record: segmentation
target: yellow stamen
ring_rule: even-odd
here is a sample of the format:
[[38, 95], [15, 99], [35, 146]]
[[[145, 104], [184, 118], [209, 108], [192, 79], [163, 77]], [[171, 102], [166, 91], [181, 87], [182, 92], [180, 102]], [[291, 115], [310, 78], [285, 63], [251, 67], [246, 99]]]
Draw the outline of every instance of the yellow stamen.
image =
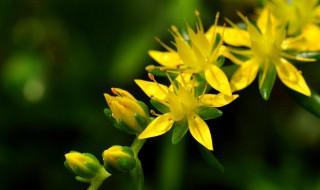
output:
[[177, 87], [168, 73], [166, 69], [162, 70], [164, 71], [166, 75], [169, 80], [175, 91], [179, 90], [178, 89]]
[[158, 37], [155, 37], [155, 40], [162, 46], [167, 50], [171, 52], [175, 52], [175, 50], [174, 50], [161, 41]]
[[168, 31], [172, 34], [172, 35], [181, 39], [182, 40], [184, 40], [183, 36], [181, 35], [177, 27], [173, 25], [171, 26], [171, 30]]
[[196, 9], [195, 14], [197, 18], [197, 30], [203, 32], [204, 30], [203, 25], [201, 20], [199, 10], [198, 12]]
[[154, 75], [150, 73], [148, 73], [148, 77], [151, 78], [149, 79], [153, 81], [164, 94], [168, 93], [163, 90], [165, 89], [162, 89], [162, 88], [159, 84], [155, 79]]
[[218, 21], [220, 14], [218, 11], [216, 14], [214, 25], [214, 28], [211, 40], [211, 44], [213, 44], [215, 42], [216, 38], [216, 30], [218, 23]]
[[204, 89], [202, 93], [198, 98], [198, 100], [201, 100], [203, 97], [207, 89], [208, 85], [208, 83], [205, 83], [205, 85]]

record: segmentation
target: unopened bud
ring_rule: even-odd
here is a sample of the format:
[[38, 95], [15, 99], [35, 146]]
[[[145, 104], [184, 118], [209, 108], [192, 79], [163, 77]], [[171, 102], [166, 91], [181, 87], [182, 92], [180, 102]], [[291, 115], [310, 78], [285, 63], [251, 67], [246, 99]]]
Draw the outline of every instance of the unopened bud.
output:
[[66, 161], [64, 163], [65, 167], [70, 171], [75, 174], [75, 175], [88, 180], [95, 178], [99, 173], [102, 166], [94, 155], [87, 153], [80, 153], [75, 151], [71, 151], [70, 153], [65, 154]]
[[112, 92], [117, 96], [112, 96], [108, 94], [104, 94], [106, 100], [108, 104], [110, 109], [105, 109], [105, 113], [110, 119], [115, 121], [115, 126], [120, 129], [130, 134], [138, 134], [142, 132], [147, 125], [149, 120], [148, 108], [144, 103], [137, 100], [128, 92], [124, 90], [116, 88], [112, 88]]
[[130, 147], [124, 146], [115, 145], [110, 148], [104, 151], [102, 157], [103, 155], [104, 166], [107, 171], [112, 174], [119, 173], [127, 172], [135, 168], [136, 164], [136, 159], [135, 159], [133, 150]]

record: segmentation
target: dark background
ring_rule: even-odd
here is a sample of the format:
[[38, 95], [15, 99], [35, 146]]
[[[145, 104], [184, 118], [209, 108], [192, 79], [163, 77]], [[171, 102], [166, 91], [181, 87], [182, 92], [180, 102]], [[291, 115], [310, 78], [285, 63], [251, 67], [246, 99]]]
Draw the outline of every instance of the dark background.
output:
[[[7, 190], [23, 189], [44, 190], [71, 189], [86, 189], [88, 185], [76, 181], [73, 174], [69, 173], [63, 166], [64, 154], [72, 150], [94, 153], [101, 161], [101, 154], [104, 149], [116, 144], [129, 146], [134, 138], [115, 129], [103, 114], [103, 109], [107, 106], [102, 93], [110, 93], [110, 87], [118, 87], [128, 90], [139, 99], [149, 101], [132, 79], [146, 78], [145, 66], [156, 63], [146, 54], [149, 49], [162, 49], [154, 39], [154, 35], [159, 37], [169, 45], [172, 38], [167, 29], [173, 24], [181, 28], [185, 27], [185, 19], [193, 26], [195, 21], [194, 10], [199, 10], [206, 30], [213, 22], [216, 11], [220, 11], [222, 24], [224, 16], [239, 22], [236, 11], [249, 15], [253, 14], [256, 1], [224, 0], [131, 0], [69, 0], [0, 0], [0, 174], [0, 189]], [[170, 133], [157, 138], [149, 139], [140, 153], [145, 175], [145, 189], [175, 190], [180, 189], [267, 190], [320, 189], [320, 120], [297, 105], [286, 92], [284, 85], [277, 79], [270, 100], [266, 102], [260, 97], [257, 81], [239, 93], [241, 97], [231, 104], [220, 109], [224, 112], [222, 117], [209, 122], [215, 149], [214, 154], [225, 167], [225, 173], [210, 167], [202, 158], [196, 141], [187, 133], [182, 142], [173, 146], [170, 141]], [[299, 66], [308, 84], [320, 93], [319, 63], [307, 63]], [[117, 175], [107, 179], [100, 189], [130, 189], [128, 175]]]

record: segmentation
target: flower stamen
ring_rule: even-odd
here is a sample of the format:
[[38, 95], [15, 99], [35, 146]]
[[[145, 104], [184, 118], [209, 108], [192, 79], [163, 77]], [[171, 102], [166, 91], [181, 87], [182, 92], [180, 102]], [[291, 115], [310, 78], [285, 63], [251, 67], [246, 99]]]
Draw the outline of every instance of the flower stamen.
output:
[[175, 52], [175, 50], [174, 50], [160, 40], [160, 38], [156, 37], [155, 36], [155, 40], [162, 46], [167, 50], [171, 52]]
[[214, 29], [212, 34], [211, 43], [212, 44], [215, 42], [216, 38], [216, 31], [218, 23], [218, 21], [220, 14], [218, 11], [216, 14], [214, 25]]
[[165, 89], [162, 89], [162, 88], [159, 84], [155, 79], [154, 75], [150, 73], [148, 73], [148, 75], [149, 79], [153, 81], [154, 83], [155, 81], [155, 83], [160, 90], [165, 94], [168, 93], [163, 90]]

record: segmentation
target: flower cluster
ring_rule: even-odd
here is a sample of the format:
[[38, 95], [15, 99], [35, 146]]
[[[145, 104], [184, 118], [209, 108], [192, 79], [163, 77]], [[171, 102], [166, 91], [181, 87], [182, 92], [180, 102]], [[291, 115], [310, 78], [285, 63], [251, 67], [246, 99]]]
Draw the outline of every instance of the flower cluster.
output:
[[[100, 165], [99, 161], [91, 155], [74, 152], [66, 154], [66, 167], [76, 174], [81, 181], [89, 182], [108, 177], [112, 174], [128, 172], [139, 182], [143, 182], [142, 169], [138, 154], [147, 138], [159, 136], [172, 130], [172, 144], [180, 142], [188, 131], [195, 140], [208, 150], [214, 150], [211, 132], [206, 120], [214, 119], [222, 115], [222, 111], [217, 109], [231, 103], [240, 96], [234, 93], [244, 89], [252, 83], [258, 77], [260, 95], [264, 100], [268, 100], [270, 96], [277, 76], [286, 87], [301, 96], [304, 102], [309, 101], [314, 101], [314, 92], [310, 89], [301, 72], [296, 68], [295, 63], [312, 62], [316, 61], [316, 57], [312, 57], [312, 53], [320, 51], [320, 30], [318, 26], [320, 13], [320, 7], [315, 0], [271, 0], [266, 2], [265, 7], [259, 10], [256, 20], [252, 21], [242, 14], [238, 13], [243, 22], [240, 26], [227, 19], [225, 20], [230, 26], [225, 25], [219, 26], [219, 13], [217, 13], [212, 26], [206, 31], [201, 20], [199, 12], [195, 12], [197, 22], [195, 31], [188, 23], [185, 32], [180, 32], [176, 26], [172, 26], [170, 30], [174, 40], [174, 47], [170, 47], [158, 38], [156, 39], [166, 51], [150, 50], [149, 54], [159, 65], [150, 65], [146, 67], [150, 81], [138, 79], [134, 80], [137, 85], [150, 99], [150, 103], [155, 109], [150, 110], [146, 104], [138, 100], [127, 91], [117, 88], [110, 88], [115, 96], [104, 94], [108, 107], [104, 111], [115, 127], [129, 134], [135, 135], [135, 140], [130, 147], [117, 145], [111, 147], [103, 152], [104, 165]], [[224, 70], [225, 66], [235, 68], [233, 73], [226, 74]], [[168, 82], [164, 84], [159, 83], [155, 77], [165, 77]]]

